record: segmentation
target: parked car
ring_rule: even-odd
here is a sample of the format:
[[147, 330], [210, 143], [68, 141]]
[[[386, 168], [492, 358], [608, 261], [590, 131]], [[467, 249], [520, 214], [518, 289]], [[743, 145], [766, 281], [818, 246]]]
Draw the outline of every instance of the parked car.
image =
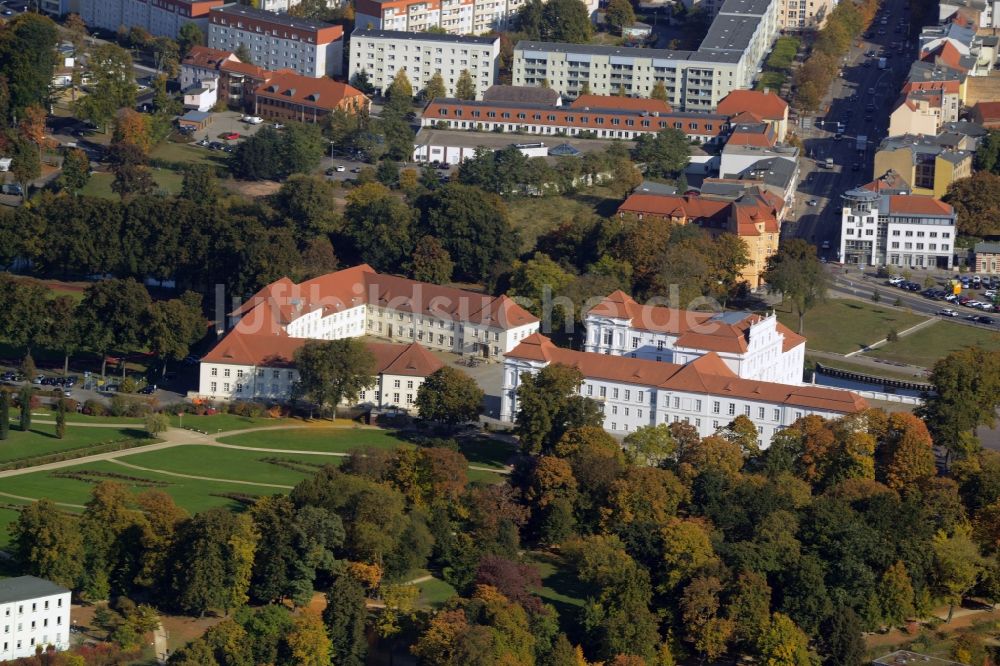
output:
[[157, 390], [157, 386], [154, 384], [149, 384], [141, 389], [138, 393], [145, 395], [151, 395]]
[[230, 133], [222, 134], [222, 138], [226, 140], [237, 140], [241, 138], [240, 133], [236, 132], [228, 132]]
[[263, 118], [256, 116], [245, 116], [241, 118], [242, 122], [252, 125], [256, 125], [261, 124], [264, 122]]
[[974, 319], [978, 323], [992, 325], [996, 322], [992, 318], [984, 316], [979, 316]]
[[814, 199], [811, 199], [807, 201], [807, 205], [811, 207], [814, 207], [818, 205], [818, 200]]
[[937, 312], [937, 314], [941, 316], [952, 317], [957, 317], [959, 313], [951, 309], [944, 309]]

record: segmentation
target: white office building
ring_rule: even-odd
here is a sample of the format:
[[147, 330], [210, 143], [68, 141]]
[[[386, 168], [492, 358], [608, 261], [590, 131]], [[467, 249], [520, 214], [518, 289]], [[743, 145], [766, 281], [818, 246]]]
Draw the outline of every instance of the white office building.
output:
[[289, 69], [302, 76], [317, 77], [341, 75], [343, 71], [343, 28], [339, 26], [265, 11], [242, 5], [231, 4], [211, 9], [207, 31], [207, 44], [209, 48], [236, 53], [242, 45], [250, 53], [251, 64], [273, 71]]
[[47, 580], [31, 576], [0, 579], [0, 662], [34, 656], [38, 647], [44, 650], [51, 645], [57, 650], [66, 650], [70, 645], [70, 613], [71, 591]]
[[587, 85], [592, 95], [623, 95], [648, 98], [657, 83], [662, 82], [667, 89], [668, 103], [675, 109], [686, 111], [710, 111], [733, 90], [752, 88], [753, 81], [779, 30], [779, 0], [726, 0], [698, 49], [690, 51], [522, 41], [515, 45], [512, 82], [516, 86], [547, 85], [563, 96], [575, 99]]
[[468, 71], [475, 84], [477, 99], [482, 99], [484, 92], [496, 83], [499, 69], [499, 37], [479, 37], [426, 33], [416, 33], [388, 30], [355, 30], [351, 36], [350, 62], [348, 76], [349, 80], [363, 71], [368, 75], [370, 83], [382, 93], [386, 91], [399, 71], [404, 69], [415, 93], [423, 90], [436, 72], [440, 74], [446, 89], [446, 97], [455, 97], [456, 86], [463, 71]]
[[748, 417], [758, 429], [760, 447], [767, 447], [775, 433], [807, 415], [834, 418], [866, 409], [868, 404], [859, 396], [849, 391], [813, 386], [792, 385], [741, 378], [735, 374], [717, 352], [708, 352], [682, 364], [655, 361], [559, 348], [542, 334], [533, 334], [507, 355], [504, 368], [501, 420], [514, 421], [518, 408], [517, 390], [525, 374], [534, 374], [553, 363], [577, 367], [584, 377], [578, 393], [599, 402], [604, 415], [603, 428], [614, 435], [625, 436], [644, 426], [682, 422], [692, 425], [702, 437], [713, 434], [741, 415]]
[[951, 206], [929, 196], [887, 194], [865, 187], [851, 190], [843, 195], [842, 218], [839, 257], [843, 263], [876, 266], [893, 266], [907, 268], [952, 268], [957, 234], [955, 212]]
[[585, 351], [683, 365], [710, 353], [716, 354], [734, 374], [740, 378], [800, 386], [803, 380], [805, 339], [780, 323], [774, 313], [761, 315], [745, 312], [728, 312], [718, 313], [682, 310], [658, 305], [641, 305], [622, 291], [615, 291], [589, 311], [585, 319], [586, 332]]

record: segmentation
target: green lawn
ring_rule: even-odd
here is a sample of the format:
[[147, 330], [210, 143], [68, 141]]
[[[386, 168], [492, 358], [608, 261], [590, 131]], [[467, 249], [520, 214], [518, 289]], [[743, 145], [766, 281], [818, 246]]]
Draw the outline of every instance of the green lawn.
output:
[[755, 85], [755, 90], [764, 90], [765, 88], [771, 91], [779, 91], [786, 81], [787, 77], [785, 73], [777, 71], [764, 71]]
[[[275, 448], [287, 450], [317, 451], [347, 453], [356, 448], [367, 447], [390, 449], [413, 445], [390, 431], [360, 428], [330, 429], [304, 427], [285, 430], [263, 431], [228, 436], [218, 440], [224, 443], [257, 448]], [[461, 440], [460, 449], [471, 465], [503, 468], [510, 456], [516, 452], [513, 446], [503, 441], [490, 438], [480, 438], [473, 440]], [[495, 476], [487, 472], [470, 471], [470, 479], [493, 482]]]
[[[335, 456], [280, 454], [192, 445], [124, 456], [120, 461], [152, 469], [184, 474], [230, 480], [293, 486], [310, 474], [306, 471], [319, 468], [314, 465], [339, 464], [340, 458]], [[267, 458], [277, 458], [304, 464], [300, 469], [294, 469], [261, 460]], [[264, 494], [283, 492], [281, 488], [270, 489], [262, 486], [258, 492]], [[122, 473], [144, 475], [142, 471], [129, 469], [119, 465]]]
[[15, 509], [4, 507], [0, 509], [0, 549], [4, 549], [10, 542], [10, 537], [8, 527], [9, 523], [16, 521], [18, 517], [18, 513]]
[[771, 52], [766, 61], [766, 66], [773, 69], [782, 69], [786, 70], [791, 68], [795, 56], [798, 50], [800, 43], [799, 39], [794, 37], [786, 36], [777, 39]]
[[[64, 439], [55, 438], [55, 426], [36, 424], [25, 434], [12, 425], [8, 439], [0, 442], [0, 463], [32, 456], [39, 456], [128, 439], [146, 438], [145, 431], [127, 428], [92, 428], [67, 426]], [[0, 482], [0, 490], [4, 489], [6, 482]]]
[[262, 417], [253, 418], [240, 416], [232, 414], [219, 414], [198, 416], [193, 414], [184, 414], [182, 418], [174, 414], [171, 418], [171, 424], [175, 427], [183, 427], [213, 434], [220, 432], [237, 431], [251, 428], [290, 425], [304, 425], [303, 421], [296, 419], [278, 419]]
[[537, 567], [540, 573], [543, 587], [537, 592], [543, 601], [555, 607], [559, 615], [560, 628], [572, 637], [577, 632], [577, 616], [588, 594], [586, 587], [565, 567], [557, 556], [541, 552], [529, 553], [528, 561]]
[[[806, 312], [804, 334], [807, 339], [807, 349], [844, 354], [855, 351], [884, 338], [891, 329], [902, 331], [924, 320], [926, 318], [899, 309], [868, 302], [844, 299], [830, 299]], [[783, 304], [777, 308], [778, 319], [793, 331], [798, 331], [798, 317], [794, 314], [790, 305]]]
[[437, 578], [432, 579], [418, 583], [417, 586], [420, 591], [420, 596], [418, 601], [418, 605], [424, 607], [439, 608], [453, 596], [457, 594], [456, 589], [446, 582]]
[[[85, 195], [110, 199], [119, 197], [111, 189], [111, 185], [114, 179], [113, 175], [109, 173], [95, 173], [90, 176], [88, 183], [80, 192]], [[176, 172], [164, 169], [154, 169], [152, 171], [152, 176], [158, 187], [173, 196], [180, 192], [182, 180], [182, 175]]]
[[176, 143], [169, 141], [163, 141], [150, 152], [150, 158], [180, 163], [205, 164], [218, 167], [226, 165], [226, 159], [216, 151], [210, 151], [206, 148], [192, 144]]
[[1000, 350], [1000, 333], [984, 329], [946, 321], [940, 321], [910, 335], [866, 353], [866, 355], [896, 362], [927, 367], [931, 367], [936, 360], [962, 348], [975, 345], [994, 350]]
[[585, 188], [576, 194], [544, 197], [525, 197], [513, 199], [507, 203], [512, 226], [520, 231], [522, 240], [522, 250], [529, 251], [534, 247], [538, 236], [566, 222], [570, 222], [579, 215], [592, 214], [602, 217], [608, 217], [614, 214], [622, 200], [605, 187]]
[[346, 453], [358, 447], [371, 447], [387, 449], [410, 445], [389, 431], [369, 428], [351, 428], [341, 429], [304, 427], [285, 430], [263, 431], [228, 436], [218, 440], [224, 443], [257, 448], [273, 448], [289, 450], [316, 451]]

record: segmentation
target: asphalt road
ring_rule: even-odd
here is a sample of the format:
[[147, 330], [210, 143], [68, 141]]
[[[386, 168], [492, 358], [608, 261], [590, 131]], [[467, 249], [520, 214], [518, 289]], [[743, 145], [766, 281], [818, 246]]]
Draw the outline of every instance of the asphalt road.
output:
[[[840, 221], [840, 197], [843, 192], [873, 179], [874, 152], [880, 141], [886, 136], [890, 107], [896, 98], [914, 57], [914, 45], [902, 53], [888, 46], [893, 42], [907, 43], [907, 28], [895, 33], [898, 19], [910, 16], [902, 0], [887, 0], [872, 26], [873, 38], [852, 46], [842, 69], [844, 75], [834, 81], [813, 128], [795, 130], [803, 139], [805, 146], [804, 157], [801, 161], [801, 179], [792, 223], [787, 225], [784, 233], [813, 242], [820, 250], [821, 256], [834, 261], [839, 245]], [[867, 151], [859, 155], [856, 149], [856, 139], [860, 134], [868, 137]], [[837, 121], [845, 124], [844, 136], [839, 141], [835, 139]], [[886, 70], [878, 69], [878, 57], [888, 55]], [[820, 165], [828, 158], [834, 158], [832, 170]], [[872, 50], [878, 51], [879, 56], [869, 57], [864, 54]], [[879, 19], [884, 16], [888, 19], [886, 26], [880, 26]], [[886, 35], [877, 35], [879, 28], [884, 29]], [[815, 200], [818, 205], [808, 206], [809, 200]], [[869, 104], [874, 106], [873, 110], [865, 110]], [[856, 172], [853, 168], [856, 162], [860, 167]]]

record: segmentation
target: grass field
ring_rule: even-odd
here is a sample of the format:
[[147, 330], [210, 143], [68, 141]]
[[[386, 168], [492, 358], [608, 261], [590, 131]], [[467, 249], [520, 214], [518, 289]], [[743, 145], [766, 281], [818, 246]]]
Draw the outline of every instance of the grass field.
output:
[[418, 605], [424, 607], [439, 608], [454, 595], [458, 593], [451, 585], [444, 581], [437, 578], [430, 579], [416, 584], [421, 593], [418, 601]]
[[865, 355], [892, 361], [925, 367], [931, 367], [936, 360], [965, 347], [975, 345], [994, 350], [1000, 350], [1000, 333], [984, 329], [946, 321], [940, 321], [934, 324], [866, 353]]
[[171, 424], [175, 427], [183, 427], [189, 429], [193, 429], [212, 434], [219, 432], [237, 431], [251, 428], [292, 425], [308, 425], [304, 422], [297, 419], [280, 419], [260, 417], [256, 418], [245, 417], [232, 414], [197, 415], [191, 414], [184, 414], [182, 418], [174, 414], [171, 418]]
[[755, 85], [753, 89], [760, 90], [767, 89], [773, 91], [780, 90], [787, 80], [787, 75], [779, 71], [764, 71]]
[[217, 167], [225, 165], [227, 153], [221, 153], [217, 151], [211, 151], [207, 149], [193, 144], [177, 143], [169, 141], [163, 141], [150, 152], [150, 158], [174, 162], [196, 164], [206, 164]]
[[[81, 190], [81, 194], [91, 196], [111, 199], [119, 197], [111, 189], [111, 185], [114, 179], [113, 175], [109, 173], [93, 173], [86, 186]], [[152, 176], [158, 187], [173, 196], [180, 192], [182, 180], [182, 175], [173, 171], [162, 169], [152, 169]]]
[[[346, 453], [358, 447], [372, 447], [386, 449], [413, 445], [389, 431], [357, 428], [343, 429], [297, 428], [288, 430], [254, 432], [229, 436], [219, 439], [223, 443], [259, 448], [278, 448], [287, 450], [320, 451]], [[509, 444], [492, 438], [473, 441], [463, 441], [460, 449], [472, 465], [502, 468], [514, 450]]]
[[[891, 329], [902, 331], [924, 320], [924, 317], [879, 304], [845, 299], [830, 299], [806, 312], [804, 334], [807, 339], [807, 348], [842, 354], [855, 351], [884, 338]], [[798, 318], [789, 304], [783, 304], [777, 307], [778, 319], [793, 331], [798, 331]]]
[[794, 37], [786, 36], [777, 39], [771, 52], [766, 61], [766, 66], [773, 69], [786, 70], [791, 67], [800, 44], [800, 40]]
[[[249, 482], [292, 486], [310, 474], [304, 470], [315, 469], [325, 464], [340, 464], [338, 456], [280, 454], [191, 445], [131, 455], [121, 458], [122, 462], [143, 467], [188, 475]], [[265, 458], [279, 458], [304, 464], [303, 471], [297, 471], [261, 460]], [[144, 472], [117, 466], [126, 474], [137, 472], [141, 476]], [[281, 492], [281, 488], [272, 490], [262, 486], [261, 493]]]
[[[147, 434], [143, 430], [124, 428], [92, 428], [67, 426], [64, 439], [55, 438], [55, 426], [37, 424], [25, 434], [12, 425], [7, 441], [0, 441], [0, 462], [4, 462], [27, 457], [44, 455], [133, 438], [145, 438]], [[6, 482], [1, 482], [0, 491], [5, 486]]]
[[578, 632], [577, 616], [586, 599], [589, 590], [564, 566], [559, 558], [548, 553], [534, 552], [529, 555], [528, 561], [539, 569], [542, 581], [542, 588], [537, 592], [543, 601], [554, 606], [559, 614], [559, 627], [571, 637]]
[[601, 217], [612, 216], [621, 202], [621, 198], [614, 195], [609, 189], [602, 187], [583, 189], [576, 194], [544, 197], [523, 197], [508, 202], [511, 225], [520, 231], [523, 251], [529, 251], [534, 247], [538, 236], [582, 214], [595, 214]]
[[0, 509], [0, 549], [4, 549], [10, 542], [10, 537], [8, 527], [10, 523], [18, 519], [18, 512], [11, 508], [4, 507]]

